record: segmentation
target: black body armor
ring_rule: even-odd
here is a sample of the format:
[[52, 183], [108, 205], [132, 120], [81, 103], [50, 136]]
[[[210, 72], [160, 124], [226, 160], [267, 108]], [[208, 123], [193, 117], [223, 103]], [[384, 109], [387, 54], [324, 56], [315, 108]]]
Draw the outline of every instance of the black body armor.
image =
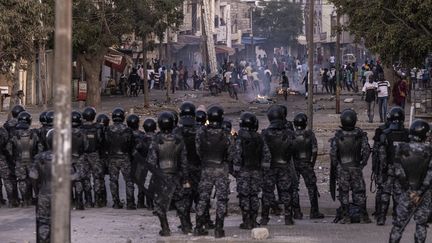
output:
[[182, 135], [187, 153], [187, 157], [188, 163], [189, 163], [194, 166], [199, 166], [200, 164], [200, 160], [197, 154], [196, 149], [195, 139], [197, 130], [195, 126], [189, 127], [185, 126], [181, 128], [182, 133], [180, 134]]
[[102, 130], [101, 126], [95, 123], [84, 123], [81, 127], [82, 132], [86, 138], [86, 139], [87, 144], [85, 153], [91, 153], [98, 152], [102, 142]]
[[201, 157], [203, 165], [218, 165], [222, 164], [225, 159], [226, 159], [228, 146], [228, 140], [225, 132], [221, 129], [205, 129], [201, 139], [202, 142], [201, 147]]
[[79, 128], [72, 128], [72, 157], [77, 157], [81, 156], [84, 152], [84, 147], [85, 139], [84, 135]]
[[395, 147], [396, 152], [395, 155], [395, 163], [400, 163], [404, 171], [405, 175], [395, 175], [403, 178], [400, 178], [403, 183], [402, 184], [406, 189], [419, 190], [422, 185], [425, 178], [427, 174], [429, 165], [431, 159], [431, 155], [430, 146], [426, 145], [422, 143], [401, 143]]
[[261, 168], [261, 158], [263, 147], [263, 141], [259, 134], [255, 132], [240, 130], [238, 137], [241, 141], [242, 151], [242, 155], [243, 162], [242, 167], [247, 169], [256, 170]]
[[32, 161], [34, 156], [37, 152], [37, 136], [34, 132], [33, 130], [29, 129], [27, 125], [23, 125], [22, 129], [19, 127], [23, 124], [20, 124], [16, 126], [19, 128], [15, 131], [14, 142], [16, 147], [14, 156], [16, 160], [25, 162], [29, 162]]
[[107, 132], [106, 138], [109, 145], [109, 150], [110, 155], [125, 155], [129, 153], [131, 151], [132, 147], [132, 142], [133, 138], [132, 137], [133, 135], [131, 130], [124, 124], [120, 123], [117, 123], [111, 126], [110, 126]]
[[295, 161], [311, 161], [312, 159], [312, 142], [313, 142], [312, 138], [312, 134], [310, 131], [304, 130], [297, 130], [295, 133], [295, 138], [293, 142], [293, 157]]
[[282, 129], [284, 130], [271, 129], [267, 129], [263, 131], [265, 141], [268, 146], [271, 153], [271, 167], [284, 167], [288, 166], [290, 161], [291, 157], [289, 156], [291, 148], [292, 144], [292, 133], [286, 133], [290, 130]]
[[179, 160], [182, 147], [181, 140], [173, 134], [159, 134], [157, 137], [158, 146], [159, 162], [159, 167], [164, 173], [171, 174], [176, 174], [179, 170], [179, 165], [180, 161]]
[[400, 142], [409, 142], [409, 132], [408, 130], [403, 128], [400, 130], [393, 130], [389, 128], [385, 130], [381, 136], [381, 144], [386, 145], [387, 163], [392, 163], [394, 157], [395, 151], [395, 145]]
[[338, 158], [340, 162], [343, 167], [360, 167], [362, 158], [361, 152], [362, 146], [362, 134], [359, 130], [355, 129], [351, 131], [345, 131], [339, 130], [336, 135], [336, 140], [338, 151]]

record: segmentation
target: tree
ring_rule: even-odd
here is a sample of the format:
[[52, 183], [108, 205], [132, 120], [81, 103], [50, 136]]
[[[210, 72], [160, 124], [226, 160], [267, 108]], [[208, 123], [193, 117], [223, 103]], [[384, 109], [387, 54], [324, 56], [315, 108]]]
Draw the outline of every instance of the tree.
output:
[[0, 73], [5, 74], [13, 79], [11, 105], [17, 103], [16, 96], [19, 86], [19, 70], [28, 68], [34, 59], [36, 52], [35, 41], [43, 39], [53, 30], [53, 10], [48, 6], [54, 2], [52, 1], [4, 0], [0, 2]]
[[[176, 30], [183, 20], [183, 15], [181, 5], [184, 0], [138, 0], [132, 1], [131, 10], [134, 18], [132, 22], [134, 33], [139, 36], [142, 42], [142, 51], [144, 70], [146, 70], [147, 56], [147, 51], [154, 49], [154, 37], [157, 36], [161, 43], [164, 39], [165, 33], [169, 28]], [[144, 107], [149, 107], [147, 76], [145, 73], [144, 95]]]
[[367, 47], [372, 51], [380, 55], [380, 57], [385, 63], [390, 64], [401, 61], [405, 65], [412, 66], [421, 65], [427, 55], [432, 49], [432, 22], [430, 17], [432, 13], [432, 1], [402, 0], [398, 0], [388, 1], [384, 0], [364, 1], [340, 0], [329, 0], [336, 5], [340, 15], [348, 15], [349, 21], [344, 27], [357, 37], [358, 40], [363, 39]]
[[284, 0], [276, 1], [278, 0], [267, 1], [263, 0], [259, 2], [258, 8], [253, 12], [253, 32], [255, 36], [263, 37], [267, 38], [266, 44], [268, 47], [292, 45], [297, 43], [297, 37], [301, 34], [303, 25], [303, 18], [302, 11], [299, 4], [293, 3], [289, 0]]
[[104, 57], [107, 53], [109, 48], [119, 44], [123, 35], [131, 33], [132, 28], [131, 23], [132, 18], [132, 13], [129, 6], [131, 0], [75, 0], [73, 4], [73, 52], [79, 62], [83, 67], [87, 83], [87, 105], [99, 108], [101, 104], [100, 93], [100, 78], [101, 68], [104, 61]]

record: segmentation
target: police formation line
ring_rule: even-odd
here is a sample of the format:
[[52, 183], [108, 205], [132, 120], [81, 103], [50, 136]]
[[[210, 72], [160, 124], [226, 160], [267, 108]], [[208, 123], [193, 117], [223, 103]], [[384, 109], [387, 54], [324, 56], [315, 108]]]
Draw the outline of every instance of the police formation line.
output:
[[[227, 210], [229, 189], [229, 173], [235, 177], [242, 216], [241, 230], [269, 224], [271, 208], [277, 212], [279, 203], [284, 205], [285, 225], [293, 225], [295, 220], [303, 218], [299, 202], [299, 178], [303, 176], [308, 192], [311, 206], [310, 219], [324, 218], [318, 207], [318, 193], [314, 168], [317, 157], [317, 142], [314, 132], [306, 128], [307, 116], [303, 113], [297, 114], [292, 122], [287, 120], [287, 107], [275, 104], [269, 108], [267, 114], [270, 125], [258, 134], [258, 120], [254, 114], [247, 112], [241, 113], [239, 134], [231, 134], [231, 123], [225, 120], [223, 108], [214, 105], [206, 111], [196, 110], [194, 104], [186, 102], [180, 106], [179, 120], [176, 112], [166, 111], [161, 113], [157, 120], [147, 119], [143, 122], [144, 132], [139, 130], [140, 118], [133, 113], [126, 118], [124, 110], [120, 108], [113, 109], [111, 120], [106, 114], [97, 114], [95, 109], [88, 107], [81, 113], [76, 111], [72, 113], [72, 195], [74, 207], [78, 210], [94, 207], [105, 207], [107, 203], [104, 175], [109, 174], [109, 185], [113, 200], [113, 208], [123, 208], [119, 196], [118, 179], [121, 172], [126, 183], [126, 209], [149, 208], [159, 218], [161, 226], [160, 236], [170, 236], [170, 229], [167, 219], [167, 210], [175, 208], [180, 219], [181, 229], [184, 234], [207, 235], [209, 229], [214, 229], [214, 237], [224, 237], [224, 219]], [[399, 242], [405, 227], [412, 216], [416, 222], [415, 242], [425, 242], [429, 215], [431, 210], [432, 148], [426, 141], [430, 128], [427, 122], [420, 120], [414, 121], [409, 130], [404, 127], [404, 111], [396, 106], [389, 111], [385, 124], [376, 129], [372, 150], [369, 145], [367, 134], [356, 126], [357, 118], [356, 112], [350, 109], [344, 110], [340, 116], [341, 126], [330, 141], [330, 156], [331, 162], [330, 191], [334, 201], [337, 196], [341, 204], [334, 222], [343, 223], [371, 223], [366, 207], [366, 187], [362, 172], [372, 152], [372, 178], [377, 190], [374, 216], [378, 225], [384, 225], [390, 202], [393, 198], [393, 227], [390, 234], [390, 242]], [[52, 148], [54, 132], [53, 128], [54, 112], [43, 112], [40, 116], [41, 128], [31, 129], [31, 115], [21, 106], [15, 106], [11, 112], [12, 118], [8, 120], [0, 130], [0, 174], [7, 193], [9, 207], [28, 206], [36, 202], [37, 242], [50, 242], [50, 217]], [[215, 223], [210, 219], [210, 199], [214, 187], [217, 201]], [[192, 224], [191, 213], [193, 205], [196, 213], [195, 229]], [[139, 189], [137, 205], [134, 196], [135, 183]], [[261, 209], [261, 221], [257, 221], [260, 205]], [[352, 195], [352, 204], [349, 198], [350, 191]], [[259, 192], [263, 194], [260, 202]]]

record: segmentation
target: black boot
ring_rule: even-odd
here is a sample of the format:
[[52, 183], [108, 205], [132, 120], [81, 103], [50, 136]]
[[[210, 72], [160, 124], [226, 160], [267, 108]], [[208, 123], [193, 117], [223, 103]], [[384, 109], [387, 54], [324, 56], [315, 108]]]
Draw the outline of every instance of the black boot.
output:
[[293, 215], [294, 219], [298, 219], [299, 220], [303, 219], [303, 213], [302, 213], [300, 208], [293, 208]]
[[121, 203], [119, 199], [113, 199], [113, 208], [115, 209], [119, 209], [123, 208], [123, 204]]
[[320, 213], [319, 211], [318, 200], [318, 196], [317, 192], [315, 192], [313, 198], [311, 198], [311, 206], [310, 219], [320, 219], [324, 218], [324, 214]]
[[159, 231], [159, 235], [164, 237], [166, 236], [170, 236], [170, 231], [169, 226], [166, 215], [161, 215], [163, 216], [159, 216], [159, 218], [161, 226], [161, 230]]
[[258, 222], [257, 221], [258, 212], [257, 211], [255, 212], [251, 212], [250, 215], [251, 229], [256, 228], [260, 226]]
[[94, 207], [93, 198], [92, 200], [92, 195], [91, 191], [87, 191], [86, 193], [85, 191], [85, 200], [86, 198], [85, 207], [88, 208], [92, 208]]
[[244, 221], [240, 224], [239, 228], [242, 229], [251, 229], [252, 227], [251, 228], [250, 216], [247, 211], [242, 211], [242, 221]]
[[381, 202], [378, 213], [377, 217], [376, 221], [377, 220], [376, 224], [379, 226], [385, 225], [386, 219], [386, 214], [388, 210], [388, 204], [384, 203]]
[[193, 233], [194, 236], [203, 236], [208, 235], [208, 231], [205, 229], [204, 228], [205, 221], [206, 221], [204, 217], [202, 215], [201, 217], [197, 215], [196, 218], [196, 226]]
[[360, 219], [360, 223], [367, 224], [368, 224], [372, 222], [370, 218], [369, 217], [366, 207], [364, 207], [362, 211], [362, 215]]
[[145, 204], [144, 195], [143, 193], [139, 192], [138, 197], [137, 208], [145, 208]]
[[351, 219], [349, 215], [349, 205], [342, 205], [342, 219], [338, 222], [341, 224], [349, 224], [351, 223]]
[[271, 205], [272, 213], [273, 214], [277, 216], [280, 216], [282, 214], [282, 210], [277, 202], [274, 202], [272, 206]]
[[264, 206], [262, 207], [261, 216], [260, 225], [263, 225], [264, 226], [268, 224], [269, 220], [269, 214], [270, 208], [268, 206]]
[[183, 233], [183, 234], [187, 234], [192, 233], [192, 223], [190, 221], [190, 216], [189, 218], [185, 215], [181, 215], [180, 218], [181, 225], [181, 229]]
[[294, 223], [292, 213], [292, 208], [289, 206], [285, 206], [285, 225], [293, 225]]
[[224, 218], [222, 218], [216, 217], [215, 234], [215, 238], [221, 238], [225, 237], [225, 233], [223, 227], [224, 229]]

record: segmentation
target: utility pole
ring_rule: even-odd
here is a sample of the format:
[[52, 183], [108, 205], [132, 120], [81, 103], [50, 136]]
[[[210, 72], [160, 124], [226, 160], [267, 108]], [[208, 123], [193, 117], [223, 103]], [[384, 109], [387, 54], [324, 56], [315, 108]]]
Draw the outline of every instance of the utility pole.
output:
[[309, 0], [309, 14], [308, 41], [308, 104], [307, 108], [308, 118], [308, 126], [311, 131], [313, 128], [313, 73], [313, 69], [314, 61], [313, 63], [314, 53], [314, 0]]
[[337, 14], [336, 21], [337, 21], [336, 26], [336, 114], [340, 114], [341, 113], [340, 108], [340, 91], [341, 93], [340, 86], [340, 64], [341, 60], [340, 53], [340, 27], [340, 16], [338, 12], [335, 13]]
[[171, 84], [172, 80], [171, 73], [171, 55], [170, 50], [171, 52], [170, 45], [170, 28], [168, 27], [166, 31], [167, 32], [167, 36], [166, 53], [165, 52], [167, 59], [166, 68], [165, 72], [166, 72], [165, 76], [165, 80], [166, 94], [165, 92], [166, 99], [166, 103], [170, 103], [171, 100], [170, 97], [169, 93], [171, 89]]
[[54, 102], [55, 116], [54, 124], [55, 134], [53, 144], [54, 161], [52, 171], [52, 203], [51, 212], [52, 216], [51, 233], [51, 241], [56, 242], [69, 243], [71, 240], [70, 230], [71, 176], [71, 111], [71, 90], [72, 66], [72, 0], [55, 1], [55, 22], [54, 77], [56, 81]]
[[203, 5], [204, 15], [203, 17], [204, 21], [204, 30], [203, 28], [206, 37], [206, 41], [208, 57], [209, 64], [210, 68], [210, 72], [211, 76], [217, 74], [217, 65], [215, 49], [212, 30], [213, 21], [211, 16], [209, 2], [211, 1], [205, 0], [202, 1]]

